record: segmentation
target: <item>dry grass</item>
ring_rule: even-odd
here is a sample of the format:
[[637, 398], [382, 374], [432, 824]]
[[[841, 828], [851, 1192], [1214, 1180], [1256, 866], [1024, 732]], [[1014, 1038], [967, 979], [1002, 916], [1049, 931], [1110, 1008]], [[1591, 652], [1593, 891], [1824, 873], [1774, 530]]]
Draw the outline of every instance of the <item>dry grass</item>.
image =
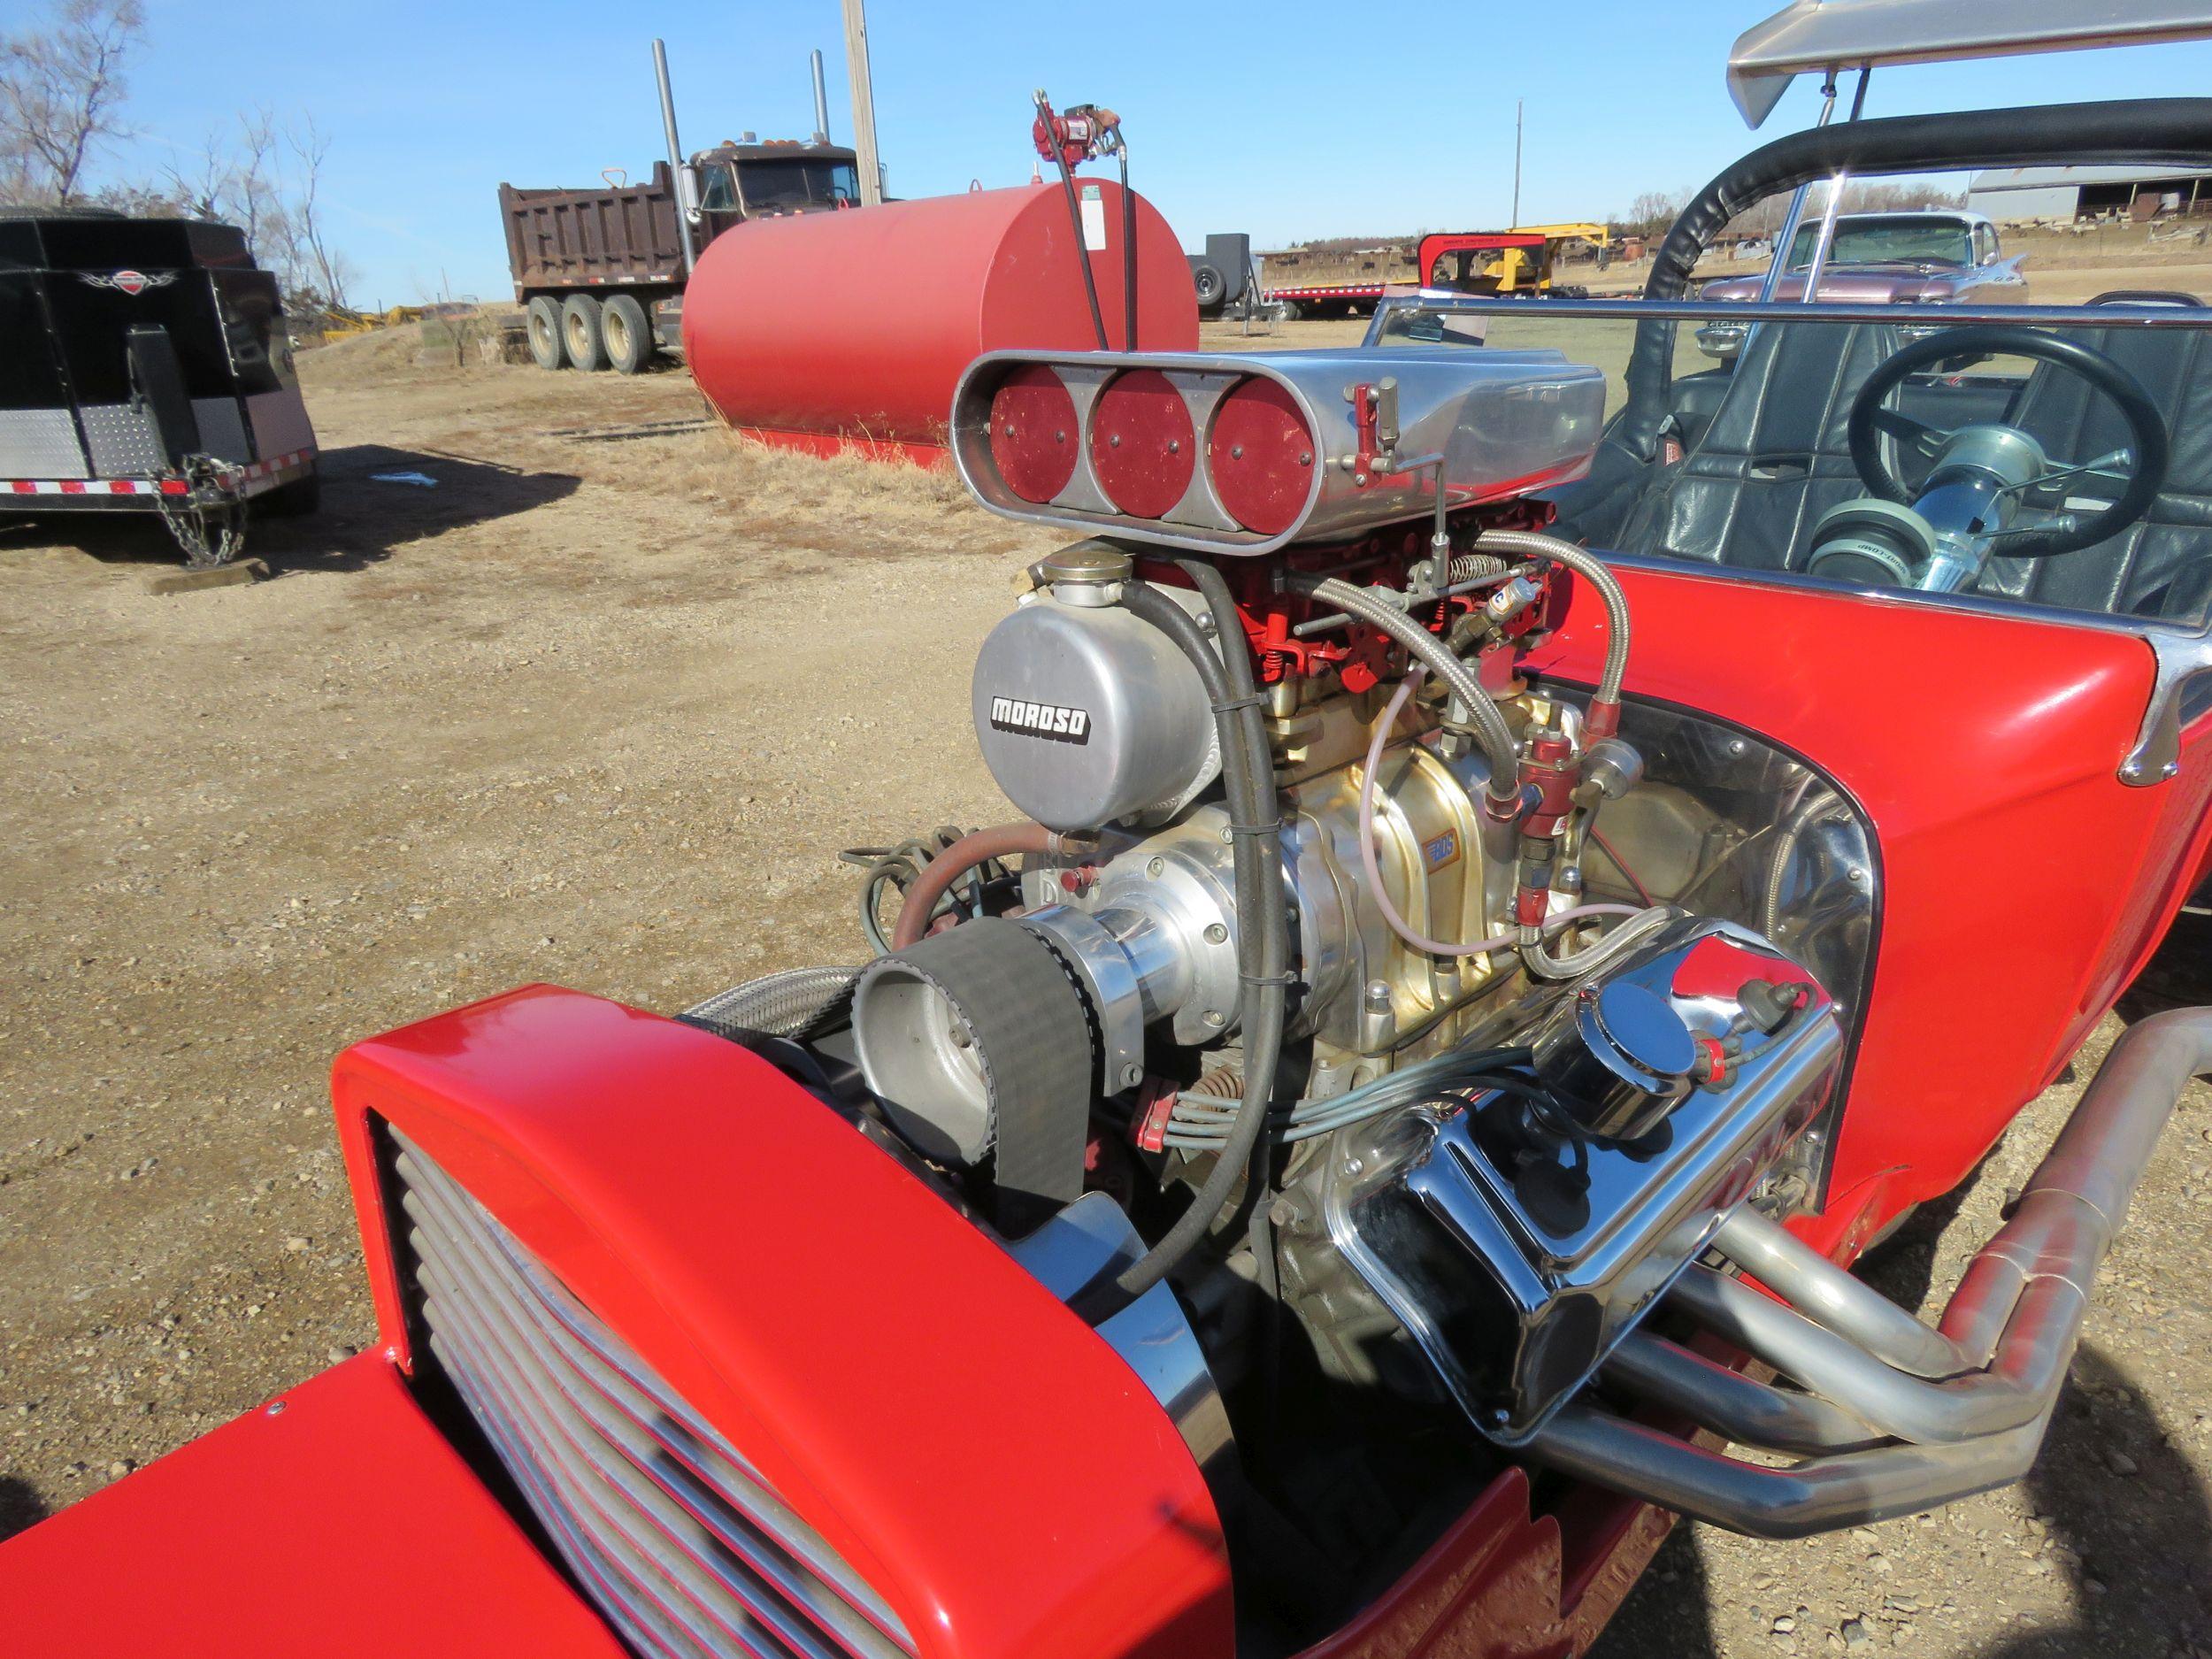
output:
[[551, 461], [555, 445], [565, 469], [593, 483], [698, 502], [731, 514], [730, 528], [839, 557], [880, 552], [902, 541], [934, 549], [957, 540], [994, 556], [1018, 545], [1010, 526], [975, 507], [949, 463], [930, 466], [867, 458], [854, 448], [827, 458], [778, 449], [720, 428], [612, 443], [545, 440], [537, 449]]

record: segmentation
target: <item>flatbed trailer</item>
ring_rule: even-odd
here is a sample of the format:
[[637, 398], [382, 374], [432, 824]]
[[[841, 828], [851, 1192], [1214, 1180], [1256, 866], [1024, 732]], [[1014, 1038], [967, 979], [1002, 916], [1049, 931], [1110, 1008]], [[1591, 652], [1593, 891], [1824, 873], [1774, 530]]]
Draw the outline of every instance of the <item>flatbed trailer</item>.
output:
[[1263, 301], [1279, 319], [1370, 315], [1386, 296], [1418, 288], [1488, 296], [1540, 296], [1554, 291], [1551, 257], [1554, 242], [1543, 229], [1496, 232], [1434, 233], [1422, 238], [1409, 257], [1401, 250], [1384, 257], [1399, 268], [1384, 271], [1371, 280], [1283, 284], [1264, 289]]

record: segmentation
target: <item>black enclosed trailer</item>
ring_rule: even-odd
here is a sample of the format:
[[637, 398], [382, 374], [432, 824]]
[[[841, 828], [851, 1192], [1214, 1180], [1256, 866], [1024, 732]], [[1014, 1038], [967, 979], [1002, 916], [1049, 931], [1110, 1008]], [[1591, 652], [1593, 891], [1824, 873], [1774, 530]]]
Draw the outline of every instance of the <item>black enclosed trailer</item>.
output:
[[157, 512], [193, 564], [222, 563], [239, 550], [250, 501], [263, 511], [311, 511], [318, 489], [315, 437], [295, 377], [276, 279], [255, 265], [242, 233], [234, 227], [183, 219], [136, 218], [86, 210], [0, 209], [0, 513]]

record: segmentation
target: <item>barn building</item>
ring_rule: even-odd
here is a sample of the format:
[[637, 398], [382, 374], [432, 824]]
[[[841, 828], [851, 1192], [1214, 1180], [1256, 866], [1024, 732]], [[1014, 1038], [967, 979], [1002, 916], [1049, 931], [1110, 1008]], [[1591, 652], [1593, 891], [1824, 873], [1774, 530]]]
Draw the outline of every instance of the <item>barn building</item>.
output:
[[2212, 168], [2155, 171], [2127, 166], [2055, 165], [1985, 170], [1971, 177], [1966, 206], [2000, 223], [2101, 217], [2111, 212], [2145, 220], [2165, 211], [2212, 211]]

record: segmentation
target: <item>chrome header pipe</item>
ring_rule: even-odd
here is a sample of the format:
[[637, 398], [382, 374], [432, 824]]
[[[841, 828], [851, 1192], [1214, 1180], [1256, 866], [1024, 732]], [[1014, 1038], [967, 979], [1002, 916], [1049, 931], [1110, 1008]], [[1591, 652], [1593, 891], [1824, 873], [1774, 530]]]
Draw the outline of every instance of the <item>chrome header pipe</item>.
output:
[[[1668, 1302], [1810, 1391], [1801, 1394], [1755, 1381], [1647, 1334], [1621, 1347], [1604, 1376], [1611, 1391], [1665, 1408], [1749, 1448], [1823, 1455], [1781, 1469], [1730, 1458], [1580, 1398], [1560, 1411], [1525, 1448], [1539, 1462], [1663, 1507], [1755, 1536], [1793, 1538], [1918, 1511], [2015, 1481], [2033, 1463], [2071, 1361], [2096, 1274], [2162, 1133], [2192, 1078], [2212, 1072], [2212, 1008], [2172, 1010], [2139, 1022], [2116, 1042], [2029, 1183], [2011, 1217], [1971, 1263], [1934, 1331], [1762, 1218], [1740, 1211], [1717, 1234], [1716, 1248], [1793, 1306], [1712, 1270], [1694, 1266], [1671, 1294]], [[1854, 1425], [1862, 1422], [1890, 1443], [1865, 1444]]]

